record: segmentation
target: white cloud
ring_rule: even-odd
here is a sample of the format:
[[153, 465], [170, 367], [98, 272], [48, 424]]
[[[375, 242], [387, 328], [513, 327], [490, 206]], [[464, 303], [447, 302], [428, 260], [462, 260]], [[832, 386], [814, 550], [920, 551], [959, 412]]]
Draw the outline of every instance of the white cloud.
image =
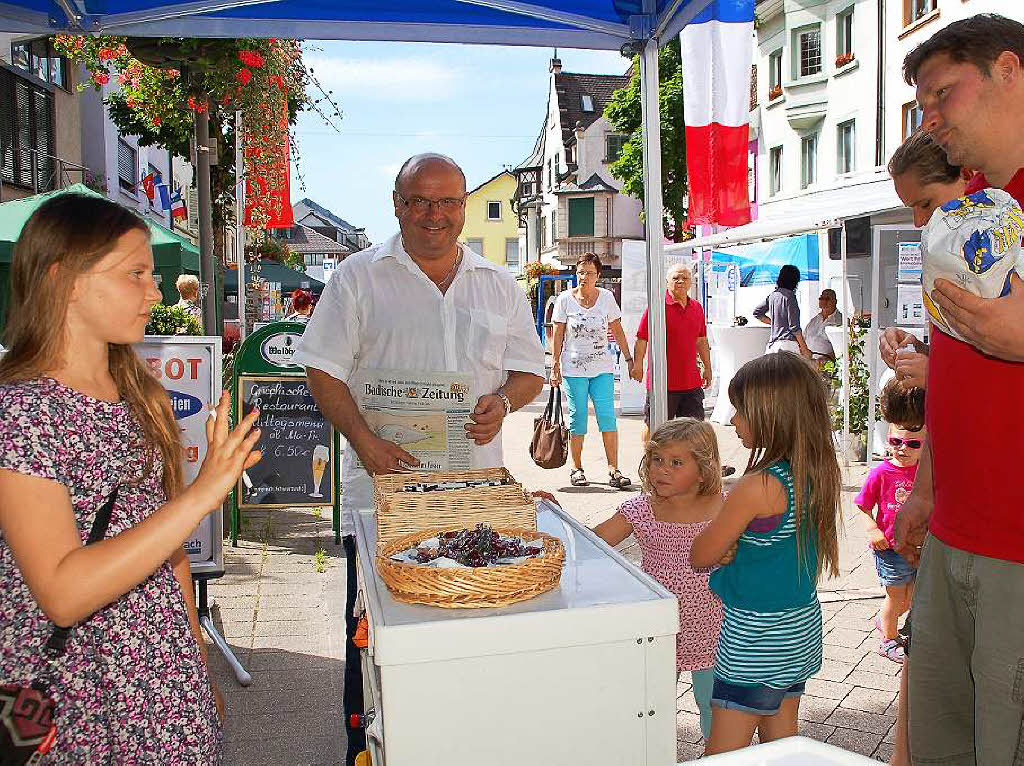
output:
[[396, 162], [377, 166], [377, 169], [381, 175], [387, 178], [392, 179], [396, 177], [401, 167], [401, 163]]
[[335, 96], [358, 95], [386, 101], [403, 101], [436, 102], [456, 96], [464, 76], [462, 70], [429, 58], [417, 57], [388, 59], [370, 58], [344, 58], [321, 55], [306, 55], [303, 61], [314, 70], [314, 75], [326, 90], [334, 90]]

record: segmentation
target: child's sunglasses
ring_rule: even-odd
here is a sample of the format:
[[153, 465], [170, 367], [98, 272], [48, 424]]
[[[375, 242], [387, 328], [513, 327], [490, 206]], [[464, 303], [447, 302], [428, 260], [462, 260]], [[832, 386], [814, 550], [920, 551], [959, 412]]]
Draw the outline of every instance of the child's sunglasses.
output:
[[922, 447], [922, 441], [917, 439], [911, 439], [905, 440], [898, 437], [889, 437], [888, 442], [890, 446], [895, 447], [905, 446], [909, 449], [918, 449]]

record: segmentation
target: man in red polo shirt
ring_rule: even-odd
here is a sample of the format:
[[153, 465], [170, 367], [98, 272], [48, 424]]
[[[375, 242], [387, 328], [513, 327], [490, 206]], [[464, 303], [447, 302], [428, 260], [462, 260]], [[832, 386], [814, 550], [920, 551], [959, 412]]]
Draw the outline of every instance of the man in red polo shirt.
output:
[[[986, 301], [945, 282], [937, 282], [933, 298], [969, 345], [933, 328], [929, 361], [926, 417], [929, 435], [913, 491], [900, 512], [896, 530], [898, 551], [913, 561], [921, 554], [913, 608], [912, 669], [909, 676], [911, 753], [915, 764], [1024, 764], [1024, 485], [1011, 468], [1024, 452], [1024, 314], [1024, 286], [1017, 278], [1008, 297]], [[1024, 204], [1024, 24], [1000, 16], [980, 15], [953, 23], [911, 52], [904, 62], [905, 79], [916, 88], [924, 128], [946, 152], [952, 164], [979, 169], [966, 191], [999, 186]]]
[[[712, 378], [710, 352], [703, 309], [697, 301], [690, 299], [688, 293], [693, 282], [692, 271], [686, 266], [677, 264], [668, 269], [665, 299], [668, 406], [667, 418], [690, 417], [704, 420], [704, 389], [710, 385]], [[634, 350], [632, 376], [637, 381], [642, 380], [648, 344], [648, 313], [646, 309], [640, 321]], [[645, 407], [645, 421], [644, 442], [648, 439], [650, 422], [650, 374], [647, 379], [648, 392]], [[703, 374], [698, 368], [696, 361], [699, 354], [703, 368]]]

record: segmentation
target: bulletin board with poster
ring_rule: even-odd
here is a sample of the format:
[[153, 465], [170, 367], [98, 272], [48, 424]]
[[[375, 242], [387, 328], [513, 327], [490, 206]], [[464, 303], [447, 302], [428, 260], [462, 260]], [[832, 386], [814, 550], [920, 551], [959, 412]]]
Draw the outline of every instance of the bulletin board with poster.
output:
[[319, 409], [308, 386], [304, 368], [291, 363], [291, 357], [306, 325], [292, 322], [272, 322], [246, 337], [236, 352], [232, 388], [234, 422], [256, 409], [260, 410], [256, 425], [262, 432], [256, 447], [262, 454], [261, 460], [242, 475], [233, 495], [231, 522], [232, 545], [237, 544], [241, 515], [244, 510], [298, 507], [332, 507], [335, 543], [340, 543], [340, 438]]
[[[136, 353], [165, 388], [170, 398], [173, 416], [180, 429], [183, 448], [183, 477], [186, 485], [194, 481], [205, 458], [207, 447], [205, 423], [209, 413], [208, 407], [219, 400], [221, 390], [222, 350], [221, 337], [191, 336], [149, 336], [134, 346]], [[224, 574], [223, 543], [223, 516], [219, 508], [202, 520], [184, 546], [194, 576], [218, 577]]]

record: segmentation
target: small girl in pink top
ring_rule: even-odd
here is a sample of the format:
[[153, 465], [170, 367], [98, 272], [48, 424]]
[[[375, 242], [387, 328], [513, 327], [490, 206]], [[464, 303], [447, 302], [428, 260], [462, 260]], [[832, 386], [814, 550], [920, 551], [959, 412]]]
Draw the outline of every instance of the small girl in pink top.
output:
[[898, 619], [910, 610], [917, 570], [895, 551], [894, 528], [897, 513], [913, 488], [918, 465], [926, 436], [924, 405], [924, 390], [919, 388], [904, 390], [896, 379], [891, 379], [883, 389], [880, 401], [883, 417], [890, 423], [888, 440], [892, 456], [873, 468], [854, 502], [863, 513], [869, 542], [880, 581], [886, 593], [876, 626], [881, 640], [877, 653], [901, 665], [905, 656], [904, 642], [898, 632]]
[[656, 430], [646, 445], [639, 472], [645, 492], [621, 505], [614, 515], [594, 529], [596, 534], [613, 547], [633, 533], [642, 549], [642, 569], [678, 596], [680, 625], [677, 640], [677, 672], [690, 671], [705, 741], [711, 735], [711, 699], [717, 643], [722, 616], [722, 604], [709, 588], [710, 569], [695, 570], [690, 565], [690, 547], [722, 506], [721, 465], [715, 432], [709, 424], [690, 418], [680, 418], [668, 422]]

